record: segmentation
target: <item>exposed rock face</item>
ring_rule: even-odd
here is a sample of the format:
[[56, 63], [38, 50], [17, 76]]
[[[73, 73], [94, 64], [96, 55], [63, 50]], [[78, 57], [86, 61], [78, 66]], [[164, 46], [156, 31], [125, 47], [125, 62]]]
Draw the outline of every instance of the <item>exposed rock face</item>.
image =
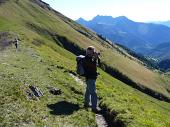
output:
[[30, 89], [34, 95], [34, 96], [39, 97], [43, 96], [43, 94], [38, 88], [38, 87], [33, 86], [29, 86]]

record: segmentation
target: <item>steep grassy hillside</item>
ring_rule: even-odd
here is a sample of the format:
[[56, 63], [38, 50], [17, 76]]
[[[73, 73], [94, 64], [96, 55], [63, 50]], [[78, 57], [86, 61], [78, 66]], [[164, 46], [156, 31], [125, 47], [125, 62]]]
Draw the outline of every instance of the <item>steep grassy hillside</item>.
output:
[[[93, 34], [87, 30], [78, 25], [73, 21], [65, 17], [59, 13], [46, 9], [41, 8], [33, 2], [25, 1], [17, 3], [10, 1], [5, 4], [1, 5], [0, 11], [1, 19], [1, 30], [8, 30], [10, 27], [10, 30], [26, 36], [27, 37], [23, 37], [32, 40], [37, 37], [36, 33], [47, 38], [51, 40], [55, 40], [56, 43], [66, 48], [67, 49], [71, 50], [71, 46], [73, 46], [73, 51], [75, 51], [77, 46], [83, 48], [85, 48], [90, 45], [94, 45], [101, 53], [103, 62], [110, 66], [112, 68], [117, 70], [128, 77], [136, 83], [163, 94], [168, 97], [170, 96], [166, 89], [164, 88], [164, 84], [170, 84], [161, 80], [163, 80], [158, 73], [152, 72], [154, 71], [149, 70], [140, 64], [133, 60], [131, 60], [120, 53], [114, 48], [113, 48], [108, 44], [103, 44], [106, 43], [98, 40], [97, 35]], [[51, 44], [51, 47], [53, 47], [54, 44]], [[31, 38], [32, 34], [35, 36]]]
[[[0, 73], [0, 80], [1, 90], [0, 94], [1, 98], [0, 103], [0, 127], [29, 126], [49, 126], [51, 127], [62, 126], [66, 127], [71, 126], [71, 127], [78, 126], [95, 126], [95, 116], [90, 112], [83, 109], [83, 90], [81, 86], [75, 82], [63, 68], [60, 68], [61, 64], [58, 64], [56, 60], [60, 60], [61, 55], [57, 53], [52, 54], [56, 56], [51, 58], [55, 60], [56, 62], [50, 61], [44, 55], [40, 56], [40, 52], [35, 52], [35, 50], [31, 48], [25, 48], [21, 45], [21, 51], [16, 53], [11, 47], [9, 49], [0, 53], [1, 58]], [[35, 98], [32, 100], [28, 93], [29, 91], [28, 85], [33, 85], [37, 87], [42, 91], [43, 95], [39, 100]], [[48, 91], [47, 87], [54, 87], [61, 90], [63, 94], [55, 96]], [[48, 51], [48, 47], [43, 46], [42, 49], [44, 48]], [[65, 60], [65, 63], [63, 60], [62, 65], [70, 60]], [[53, 53], [52, 50], [49, 49], [49, 52]]]
[[[147, 69], [133, 59], [131, 60], [123, 55], [107, 43], [102, 41], [96, 34], [80, 26], [58, 13], [50, 10], [43, 5], [42, 8], [31, 0], [19, 0], [18, 2], [11, 0], [6, 1], [6, 3], [0, 4], [0, 32], [1, 36], [0, 67], [0, 82], [1, 88], [0, 97], [0, 126], [12, 127], [15, 126], [47, 126], [54, 127], [58, 126], [73, 127], [77, 126], [82, 127], [89, 126], [91, 127], [96, 126], [95, 115], [88, 110], [83, 109], [83, 101], [84, 87], [75, 81], [69, 74], [75, 72], [75, 55], [63, 48], [66, 48], [75, 53], [74, 49], [78, 49], [81, 51], [89, 45], [93, 45], [101, 52], [103, 62], [109, 66], [118, 70], [136, 82], [161, 93], [168, 97], [169, 95], [167, 90], [169, 85], [169, 78], [166, 79], [164, 76]], [[107, 110], [112, 122], [120, 126], [139, 127], [141, 126], [158, 127], [170, 126], [170, 108], [170, 104], [153, 98], [133, 88], [110, 76], [101, 70], [100, 71], [101, 75], [100, 75], [97, 83], [97, 87], [100, 98], [100, 104], [103, 110]], [[36, 98], [30, 98], [28, 85], [35, 85], [43, 92], [43, 96], [38, 99]], [[17, 35], [20, 40], [20, 50], [16, 52], [14, 46], [10, 43]], [[56, 96], [50, 93], [47, 87], [55, 87], [62, 90], [62, 94]], [[69, 47], [63, 43], [70, 44]], [[5, 31], [7, 35], [3, 35]]]

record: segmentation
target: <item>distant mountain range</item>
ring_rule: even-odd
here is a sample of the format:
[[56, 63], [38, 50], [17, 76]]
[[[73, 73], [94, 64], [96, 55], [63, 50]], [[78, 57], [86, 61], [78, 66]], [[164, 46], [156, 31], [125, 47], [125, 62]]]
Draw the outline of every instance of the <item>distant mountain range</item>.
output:
[[148, 53], [146, 55], [156, 58], [159, 60], [158, 65], [159, 68], [163, 71], [170, 71], [170, 42], [165, 42], [167, 43], [162, 43], [158, 45], [154, 48]]
[[160, 24], [170, 27], [170, 20], [168, 21], [155, 21], [149, 23]]
[[[102, 16], [98, 15], [91, 20], [89, 21], [87, 21], [82, 18], [80, 18], [77, 20], [76, 21], [82, 25], [83, 25], [91, 29], [101, 35], [107, 38], [113, 42], [119, 43], [125, 46], [138, 53], [145, 55], [149, 53], [151, 52], [149, 51], [154, 51], [153, 49], [157, 48], [160, 44], [166, 42], [170, 42], [170, 28], [166, 26], [158, 24], [149, 23], [135, 22], [131, 20], [124, 16], [122, 16], [114, 18], [111, 16]], [[163, 49], [162, 52], [163, 53], [164, 53]]]
[[167, 43], [162, 43], [158, 45], [147, 53], [148, 57], [149, 55], [160, 60], [170, 59], [170, 42], [165, 42]]

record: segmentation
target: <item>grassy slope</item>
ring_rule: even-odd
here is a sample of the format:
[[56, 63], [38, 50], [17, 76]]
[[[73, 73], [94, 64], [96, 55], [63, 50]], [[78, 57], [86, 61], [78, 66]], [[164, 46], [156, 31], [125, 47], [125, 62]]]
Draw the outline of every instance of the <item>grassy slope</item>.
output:
[[[62, 35], [66, 36], [74, 42], [81, 42], [80, 45], [85, 48], [88, 44], [94, 44], [100, 50], [104, 50], [101, 52], [107, 56], [112, 55], [111, 58], [116, 58], [117, 61], [122, 58], [124, 60], [128, 60], [115, 52], [114, 54], [107, 53], [105, 48], [79, 34], [68, 25], [64, 23], [57, 17], [50, 13], [48, 14], [37, 6], [32, 4], [29, 7], [27, 1], [25, 1], [19, 6], [13, 3], [8, 3], [0, 7], [0, 15], [2, 15], [0, 19], [0, 31], [12, 31], [18, 33], [22, 41], [21, 46], [21, 51], [16, 53], [14, 47], [10, 47], [4, 51], [0, 53], [0, 77], [1, 93], [0, 91], [1, 101], [0, 120], [1, 126], [24, 126], [41, 126], [45, 125], [50, 126], [95, 126], [94, 115], [88, 111], [81, 109], [83, 101], [83, 95], [81, 94], [76, 94], [75, 90], [83, 93], [83, 86], [80, 86], [69, 76], [68, 71], [74, 71], [75, 65], [75, 56], [69, 52], [58, 46], [53, 42], [49, 36], [45, 35], [40, 35], [26, 27], [24, 19], [29, 19], [29, 21], [46, 28], [51, 29]], [[98, 90], [100, 97], [102, 97], [101, 104], [106, 106], [112, 111], [117, 113], [116, 119], [124, 122], [125, 123], [129, 123], [128, 126], [155, 126], [159, 127], [170, 126], [170, 112], [170, 104], [156, 100], [127, 86], [121, 82], [100, 71], [101, 75], [98, 81]], [[80, 110], [68, 116], [59, 116], [50, 114], [51, 109], [49, 109], [47, 105], [62, 101], [63, 100], [80, 105]], [[36, 84], [44, 92], [45, 96], [39, 101], [27, 101], [23, 89], [24, 84]], [[46, 87], [51, 85], [62, 89], [64, 93], [60, 96], [56, 97], [49, 94]], [[45, 44], [39, 47], [32, 45], [33, 39], [39, 39], [43, 40]], [[114, 67], [121, 65], [115, 61]], [[31, 12], [29, 13], [23, 10], [27, 9]], [[107, 57], [103, 60], [111, 61]], [[64, 67], [62, 69], [57, 67]], [[10, 6], [11, 10], [8, 10]], [[137, 63], [136, 66], [140, 66]], [[33, 6], [33, 8], [29, 8]]]
[[[55, 61], [48, 60], [44, 55], [44, 58], [39, 55], [42, 54], [34, 51], [36, 49], [20, 47], [23, 49], [19, 52], [15, 53], [17, 52], [11, 48], [5, 51], [1, 52], [1, 57], [0, 74], [1, 94], [0, 92], [1, 99], [0, 104], [1, 102], [1, 108], [0, 112], [1, 116], [0, 121], [0, 126], [46, 126], [79, 126], [95, 126], [95, 118], [93, 114], [83, 109], [82, 110], [83, 98], [83, 91], [82, 87], [78, 84], [70, 77], [68, 73], [64, 72], [66, 69], [58, 69], [57, 65], [62, 66]], [[77, 104], [81, 107], [79, 110], [74, 112], [69, 115], [59, 115], [55, 114], [55, 109], [54, 111], [49, 107], [57, 103], [63, 101], [69, 102], [73, 104]], [[44, 97], [40, 98], [40, 101], [30, 101], [26, 98], [25, 94], [26, 84], [38, 86], [39, 89], [44, 92]], [[55, 96], [50, 94], [47, 89], [48, 86], [52, 86], [61, 89], [64, 93], [60, 96]], [[57, 53], [53, 54], [54, 52], [49, 49], [49, 53], [50, 53], [56, 56], [51, 58], [59, 60], [58, 57], [62, 57]], [[75, 92], [76, 90], [80, 92], [80, 95]], [[63, 105], [57, 105], [61, 107]], [[45, 49], [48, 50], [48, 47]]]
[[[116, 117], [114, 121], [126, 123], [125, 124], [126, 126], [131, 127], [147, 127], [145, 126], [152, 127], [166, 127], [170, 126], [169, 117], [170, 108], [169, 107], [169, 103], [159, 101], [149, 97], [146, 95], [127, 86], [106, 74], [102, 74], [102, 76], [100, 76], [100, 81], [98, 81], [98, 87], [99, 91], [98, 92], [100, 96], [102, 96], [101, 104], [104, 108], [106, 106], [109, 111], [112, 114]], [[108, 85], [107, 86], [107, 87], [104, 86]]]
[[[140, 64], [125, 57], [120, 54], [114, 49], [103, 48], [103, 46], [99, 45], [99, 41], [98, 43], [94, 43], [94, 41], [96, 42], [97, 40], [91, 41], [93, 40], [88, 39], [84, 36], [82, 34], [78, 33], [72, 29], [70, 29], [70, 26], [62, 24], [62, 28], [58, 27], [59, 24], [53, 25], [52, 28], [50, 26], [49, 29], [51, 29], [55, 27], [56, 25], [54, 32], [60, 33], [61, 29], [66, 30], [60, 34], [64, 36], [66, 37], [71, 41], [77, 44], [81, 47], [85, 48], [89, 45], [94, 45], [102, 54], [102, 60], [112, 67], [117, 69], [130, 78], [136, 82], [146, 86], [154, 90], [162, 93], [167, 96], [170, 96], [166, 89], [164, 89], [164, 84], [169, 84], [169, 82], [165, 82], [161, 81], [165, 79], [161, 79], [160, 75], [151, 71], [140, 65]], [[73, 26], [77, 26], [81, 28], [80, 26], [76, 25]]]
[[[89, 45], [94, 45], [98, 50], [102, 52], [102, 60], [112, 67], [117, 69], [121, 72], [126, 75], [131, 79], [140, 84], [147, 86], [147, 87], [156, 91], [162, 93], [167, 96], [170, 97], [170, 95], [164, 87], [164, 84], [168, 84], [168, 82], [163, 82], [164, 79], [160, 77], [160, 75], [151, 71], [140, 65], [140, 64], [125, 57], [120, 54], [114, 49], [103, 48], [103, 46], [98, 44], [100, 42], [96, 43], [94, 43], [98, 40], [93, 41], [90, 39], [79, 33], [70, 27], [70, 25], [65, 23], [59, 18], [61, 15], [58, 17], [50, 12], [39, 9], [38, 4], [37, 6], [29, 3], [28, 2], [29, 6], [24, 6], [25, 3], [23, 3], [18, 6], [14, 3], [12, 8], [8, 9], [10, 7], [6, 7], [6, 9], [1, 9], [3, 10], [1, 12], [4, 17], [8, 17], [8, 20], [12, 20], [12, 22], [15, 18], [17, 23], [16, 25], [25, 25], [27, 22], [35, 24], [40, 27], [48, 30], [51, 32], [64, 36], [72, 42], [76, 43], [77, 44], [81, 47], [85, 48]], [[31, 5], [32, 9], [29, 9]], [[28, 21], [24, 19], [29, 19], [29, 21]], [[23, 17], [21, 21], [21, 16]], [[3, 11], [5, 10], [5, 14]], [[12, 11], [13, 13], [10, 12]], [[43, 14], [45, 13], [46, 15]], [[20, 15], [15, 15], [18, 14]]]
[[[166, 82], [163, 76], [159, 76], [161, 75], [157, 73], [145, 68], [144, 66], [141, 66], [140, 62], [136, 62], [136, 60], [131, 60], [127, 57], [124, 56], [120, 53], [114, 48], [107, 48], [99, 47], [98, 50], [101, 51], [102, 56], [102, 60], [107, 64], [114, 68], [118, 69], [121, 72], [127, 76], [135, 82], [145, 86], [158, 92], [160, 92], [167, 96], [169, 96], [169, 93], [162, 87], [169, 86], [170, 82]], [[80, 26], [81, 25], [76, 24], [73, 22], [70, 23], [67, 18], [60, 14], [57, 14], [57, 16], [58, 16], [63, 19], [63, 20], [69, 24], [74, 24], [74, 26], [73, 28], [81, 30], [85, 32], [86, 33], [92, 33], [88, 31]], [[88, 41], [89, 43], [87, 44], [91, 44], [90, 43], [88, 40], [83, 42], [81, 41], [73, 41], [82, 47], [82, 44], [86, 43]], [[98, 41], [94, 39], [94, 41], [96, 41], [99, 43]], [[133, 57], [131, 56], [130, 56], [131, 58]], [[94, 33], [93, 35], [95, 36]], [[106, 45], [105, 47], [107, 47]]]

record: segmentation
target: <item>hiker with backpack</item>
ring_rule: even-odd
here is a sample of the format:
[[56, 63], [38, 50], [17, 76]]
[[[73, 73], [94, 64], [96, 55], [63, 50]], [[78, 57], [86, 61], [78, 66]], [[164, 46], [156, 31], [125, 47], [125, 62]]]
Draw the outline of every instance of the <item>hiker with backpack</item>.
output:
[[87, 84], [86, 88], [85, 97], [84, 106], [85, 108], [90, 106], [89, 104], [91, 99], [92, 109], [92, 111], [96, 113], [100, 111], [98, 110], [97, 106], [97, 102], [96, 85], [96, 80], [98, 75], [97, 70], [97, 66], [98, 62], [100, 65], [99, 53], [96, 52], [94, 47], [93, 46], [89, 46], [86, 50], [86, 55], [83, 57], [82, 55], [77, 57], [78, 64], [81, 64], [82, 66], [77, 65], [79, 66], [79, 73], [78, 71], [79, 75], [81, 72], [81, 75], [85, 76], [86, 80], [86, 86]]
[[19, 41], [16, 37], [15, 40], [13, 42], [14, 46], [15, 44], [16, 50], [17, 52], [19, 45]]

